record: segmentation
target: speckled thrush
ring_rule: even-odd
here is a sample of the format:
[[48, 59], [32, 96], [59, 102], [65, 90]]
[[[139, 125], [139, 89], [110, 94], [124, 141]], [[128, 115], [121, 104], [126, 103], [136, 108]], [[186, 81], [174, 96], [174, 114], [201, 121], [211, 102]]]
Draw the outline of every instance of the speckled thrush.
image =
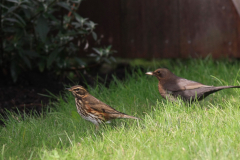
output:
[[108, 122], [113, 119], [122, 118], [128, 118], [135, 119], [139, 119], [139, 118], [122, 113], [118, 111], [106, 104], [102, 102], [93, 96], [89, 94], [87, 90], [83, 87], [79, 85], [77, 85], [70, 88], [65, 88], [70, 91], [71, 91], [75, 98], [76, 107], [78, 112], [81, 117], [95, 124], [96, 125], [96, 129], [98, 129], [100, 124], [103, 122]]

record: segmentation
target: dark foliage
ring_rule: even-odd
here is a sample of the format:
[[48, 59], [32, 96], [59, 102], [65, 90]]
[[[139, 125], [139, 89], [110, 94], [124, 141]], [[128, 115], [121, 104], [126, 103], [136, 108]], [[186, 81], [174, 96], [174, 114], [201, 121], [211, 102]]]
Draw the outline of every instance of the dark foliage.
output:
[[88, 64], [76, 54], [83, 54], [89, 48], [95, 52], [88, 55], [93, 57], [96, 63], [100, 63], [104, 61], [108, 62], [115, 59], [111, 55], [113, 52], [111, 46], [104, 48], [92, 48], [88, 42], [88, 38], [93, 38], [96, 44], [100, 42], [97, 35], [94, 31], [96, 24], [88, 19], [82, 17], [75, 12], [79, 7], [81, 0], [71, 0], [67, 1], [61, 0], [6, 0], [1, 2], [1, 52], [0, 63], [3, 73], [7, 74], [11, 74], [13, 81], [16, 82], [18, 77], [21, 72], [30, 70], [34, 70], [37, 68], [41, 73], [45, 70], [54, 70], [55, 74], [64, 69], [69, 69], [76, 65], [78, 69], [87, 67]]

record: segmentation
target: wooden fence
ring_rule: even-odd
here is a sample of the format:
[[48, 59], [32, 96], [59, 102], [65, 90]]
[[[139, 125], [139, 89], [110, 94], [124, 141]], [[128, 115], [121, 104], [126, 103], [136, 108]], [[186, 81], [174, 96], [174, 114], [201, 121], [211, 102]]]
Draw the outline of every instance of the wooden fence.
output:
[[86, 0], [80, 5], [79, 12], [83, 17], [87, 17], [99, 24], [98, 25], [96, 31], [98, 34], [103, 36], [102, 44], [106, 46], [110, 44], [118, 52], [115, 56], [127, 58], [186, 58], [190, 56], [193, 57], [204, 57], [210, 53], [214, 58], [227, 57], [233, 57], [240, 58], [240, 16], [238, 13], [239, 6], [234, 2], [230, 0]]

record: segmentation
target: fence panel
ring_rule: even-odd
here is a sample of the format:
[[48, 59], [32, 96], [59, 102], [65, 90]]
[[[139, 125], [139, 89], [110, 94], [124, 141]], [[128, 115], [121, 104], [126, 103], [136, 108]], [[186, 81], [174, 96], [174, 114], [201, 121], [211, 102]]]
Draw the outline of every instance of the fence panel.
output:
[[212, 54], [214, 58], [225, 57], [235, 57], [240, 58], [240, 17], [238, 14], [236, 6], [232, 1], [226, 0], [161, 0], [105, 0], [101, 1], [97, 0], [88, 0], [83, 2], [78, 12], [85, 17], [88, 17], [98, 24], [97, 29], [98, 34], [103, 35], [102, 44], [106, 46], [110, 44], [119, 52], [115, 56], [127, 58], [175, 58], [200, 57], [204, 57], [209, 54]]

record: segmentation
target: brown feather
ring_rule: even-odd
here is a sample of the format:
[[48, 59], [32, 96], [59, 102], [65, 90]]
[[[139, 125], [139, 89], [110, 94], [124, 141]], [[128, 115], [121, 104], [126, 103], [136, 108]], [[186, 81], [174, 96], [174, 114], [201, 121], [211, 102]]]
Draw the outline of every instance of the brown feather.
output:
[[90, 121], [96, 125], [96, 128], [98, 128], [98, 125], [103, 122], [108, 121], [112, 119], [120, 118], [124, 118], [139, 119], [135, 117], [127, 115], [116, 110], [110, 106], [102, 102], [93, 96], [88, 93], [86, 89], [85, 89], [81, 86], [77, 85], [79, 86], [74, 86], [68, 89], [68, 90], [72, 92], [75, 97], [75, 99], [77, 110], [81, 117], [89, 121]]
[[179, 97], [186, 101], [192, 101], [195, 99], [201, 100], [213, 93], [219, 91], [223, 89], [232, 88], [240, 88], [240, 86], [221, 86], [217, 87], [205, 85], [198, 82], [193, 81], [182, 78], [175, 75], [167, 69], [165, 68], [160, 68], [152, 72], [147, 72], [146, 74], [150, 75], [154, 75], [159, 81], [158, 85], [158, 89], [162, 97], [170, 99], [172, 101], [176, 101], [178, 97]]

